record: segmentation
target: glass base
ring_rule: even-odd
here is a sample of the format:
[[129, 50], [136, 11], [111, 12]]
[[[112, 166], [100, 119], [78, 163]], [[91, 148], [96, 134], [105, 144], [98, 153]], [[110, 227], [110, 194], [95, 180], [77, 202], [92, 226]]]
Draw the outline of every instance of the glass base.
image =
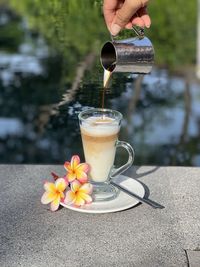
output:
[[96, 202], [103, 201], [107, 201], [115, 199], [119, 193], [119, 190], [115, 187], [112, 185], [108, 183], [96, 183], [92, 181], [91, 182], [92, 186], [93, 184], [93, 201]]

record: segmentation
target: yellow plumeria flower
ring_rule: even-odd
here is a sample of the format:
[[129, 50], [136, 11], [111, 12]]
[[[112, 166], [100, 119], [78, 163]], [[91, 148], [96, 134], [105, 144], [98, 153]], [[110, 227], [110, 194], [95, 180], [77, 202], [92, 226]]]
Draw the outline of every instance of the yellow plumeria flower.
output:
[[68, 162], [68, 161], [64, 163], [64, 167], [67, 171], [66, 177], [67, 179], [70, 183], [74, 181], [76, 178], [79, 182], [83, 183], [87, 182], [88, 179], [87, 174], [88, 170], [89, 172], [89, 165], [86, 163], [80, 163], [80, 159], [78, 155], [76, 155], [72, 157], [71, 162]]
[[88, 204], [92, 202], [92, 197], [89, 195], [92, 193], [93, 187], [90, 183], [86, 183], [82, 184], [78, 181], [76, 180], [71, 183], [71, 190], [67, 191], [64, 201], [65, 204], [72, 204], [76, 206], [81, 206], [85, 204]]
[[65, 198], [64, 192], [66, 189], [66, 188], [68, 185], [67, 181], [63, 178], [59, 178], [54, 182], [56, 183], [49, 182], [45, 182], [44, 187], [45, 191], [41, 199], [42, 204], [47, 204], [51, 203], [50, 208], [52, 211], [56, 211], [58, 208], [60, 204], [60, 201]]

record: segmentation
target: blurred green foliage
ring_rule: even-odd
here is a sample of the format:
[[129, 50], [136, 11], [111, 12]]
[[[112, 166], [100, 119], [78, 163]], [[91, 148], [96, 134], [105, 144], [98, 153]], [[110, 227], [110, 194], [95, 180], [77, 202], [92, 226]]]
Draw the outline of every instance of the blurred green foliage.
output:
[[173, 67], [178, 65], [179, 66], [183, 64], [193, 64], [195, 61], [196, 46], [197, 26], [197, 1], [167, 0], [160, 1], [151, 1], [148, 9], [152, 20], [152, 24], [150, 30], [148, 31], [148, 35], [154, 44], [156, 52], [156, 63], [162, 64]]
[[20, 29], [16, 23], [16, 22], [12, 23], [11, 23], [3, 27], [0, 27], [0, 37], [1, 35], [0, 42], [0, 47], [4, 49], [4, 50], [11, 51], [15, 51], [17, 47], [18, 47], [21, 42], [23, 36], [23, 32]]
[[[84, 0], [86, 1], [74, 0], [10, 0], [9, 3], [16, 11], [28, 18], [29, 24], [43, 34], [56, 49], [60, 51], [70, 59], [76, 54], [80, 56], [93, 49], [97, 52], [100, 48], [102, 43], [109, 37], [101, 10], [102, 0]], [[151, 39], [156, 51], [156, 63], [170, 67], [193, 64], [195, 61], [196, 39], [197, 4], [196, 1], [192, 1], [172, 0], [163, 0], [161, 1], [151, 1], [148, 7], [152, 21], [152, 25], [150, 29], [146, 30], [146, 35]], [[131, 31], [124, 31], [126, 36], [134, 35]]]
[[100, 43], [106, 36], [108, 34], [104, 23], [100, 5], [94, 0], [81, 1], [77, 0], [36, 0], [35, 1], [29, 0], [10, 0], [9, 3], [16, 11], [28, 18], [29, 26], [37, 30], [44, 35], [55, 48], [65, 54], [67, 51], [67, 56], [73, 56], [74, 52], [82, 55], [96, 48], [99, 48]]
[[28, 20], [28, 25], [32, 30], [37, 31], [44, 36], [50, 47], [54, 49], [54, 51], [62, 57], [62, 77], [61, 84], [65, 84], [72, 81], [75, 77], [76, 67], [88, 53], [94, 53], [98, 55], [103, 40], [107, 39], [109, 35], [104, 23], [104, 19], [101, 10], [101, 6], [98, 1], [90, 0], [85, 1], [73, 0], [19, 0], [9, 0], [10, 7]]
[[[4, 51], [12, 52], [16, 51], [16, 50], [21, 42], [22, 42], [23, 36], [23, 32], [20, 26], [21, 20], [18, 16], [4, 5], [4, 6], [1, 7], [0, 12], [1, 19], [0, 32], [0, 37], [1, 35], [0, 41], [0, 45], [1, 49], [4, 49]], [[8, 15], [10, 19], [9, 23], [7, 23], [7, 16], [4, 15], [6, 14]]]

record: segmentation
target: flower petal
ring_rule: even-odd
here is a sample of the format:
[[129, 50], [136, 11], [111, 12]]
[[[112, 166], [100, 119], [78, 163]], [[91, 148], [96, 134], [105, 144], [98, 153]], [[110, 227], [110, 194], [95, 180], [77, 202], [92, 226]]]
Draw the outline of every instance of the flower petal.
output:
[[75, 193], [76, 192], [78, 191], [81, 185], [79, 181], [75, 180], [71, 183], [71, 191]]
[[83, 184], [79, 190], [80, 192], [88, 194], [91, 194], [93, 190], [93, 185], [89, 183], [84, 183], [86, 184]]
[[78, 195], [78, 197], [80, 197], [88, 204], [92, 202], [92, 197], [88, 194], [80, 192]]
[[80, 161], [80, 159], [78, 155], [74, 155], [71, 159], [71, 166], [72, 170], [76, 170], [74, 169], [79, 165]]
[[73, 182], [76, 178], [76, 174], [72, 172], [68, 172], [70, 173], [67, 173], [66, 177], [69, 182]]
[[54, 183], [50, 182], [46, 182], [45, 181], [44, 186], [45, 191], [53, 193], [56, 193], [56, 187]]
[[74, 203], [75, 206], [81, 206], [85, 204], [85, 200], [79, 196], [77, 196]]
[[90, 169], [90, 168], [89, 164], [85, 163], [83, 163], [79, 164], [76, 168], [76, 171], [79, 171], [87, 173]]
[[58, 193], [57, 196], [51, 203], [50, 207], [51, 211], [56, 211], [58, 208], [60, 204], [60, 196]]
[[60, 178], [56, 180], [55, 184], [56, 188], [59, 192], [63, 192], [65, 190], [67, 186], [66, 180], [64, 178]]
[[88, 177], [86, 173], [81, 171], [76, 171], [76, 176], [77, 180], [78, 180], [82, 183], [84, 183], [88, 181]]
[[65, 195], [62, 191], [60, 194], [61, 201], [63, 201], [65, 197]]
[[71, 172], [72, 171], [71, 164], [71, 163], [67, 161], [64, 163], [64, 167], [67, 171]]
[[75, 193], [70, 190], [68, 191], [67, 191], [64, 201], [65, 204], [71, 204], [75, 201], [76, 197]]
[[41, 200], [42, 204], [48, 204], [54, 200], [57, 196], [57, 194], [56, 193], [48, 192], [44, 192], [44, 194], [42, 196]]

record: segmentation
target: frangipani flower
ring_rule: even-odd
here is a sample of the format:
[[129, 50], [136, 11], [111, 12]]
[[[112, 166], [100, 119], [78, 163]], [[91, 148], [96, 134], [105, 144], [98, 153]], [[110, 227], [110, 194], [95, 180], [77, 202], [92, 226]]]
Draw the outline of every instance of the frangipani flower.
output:
[[67, 180], [71, 183], [72, 182], [76, 179], [80, 182], [83, 183], [87, 182], [88, 179], [87, 174], [88, 170], [89, 172], [89, 165], [86, 163], [81, 163], [80, 165], [80, 159], [78, 155], [76, 155], [71, 158], [71, 162], [68, 162], [68, 161], [64, 163], [64, 167], [67, 171], [68, 172], [66, 175]]
[[44, 183], [44, 187], [45, 191], [41, 199], [42, 204], [47, 204], [51, 203], [50, 207], [52, 211], [56, 211], [58, 208], [61, 200], [65, 198], [64, 192], [66, 188], [68, 185], [67, 181], [63, 178], [58, 178], [55, 182], [55, 183], [50, 182], [46, 182]]
[[64, 201], [65, 204], [73, 204], [76, 206], [81, 206], [85, 204], [88, 204], [92, 202], [92, 197], [89, 195], [92, 193], [93, 187], [90, 183], [86, 183], [82, 184], [78, 181], [76, 180], [71, 183], [71, 190], [67, 191]]

